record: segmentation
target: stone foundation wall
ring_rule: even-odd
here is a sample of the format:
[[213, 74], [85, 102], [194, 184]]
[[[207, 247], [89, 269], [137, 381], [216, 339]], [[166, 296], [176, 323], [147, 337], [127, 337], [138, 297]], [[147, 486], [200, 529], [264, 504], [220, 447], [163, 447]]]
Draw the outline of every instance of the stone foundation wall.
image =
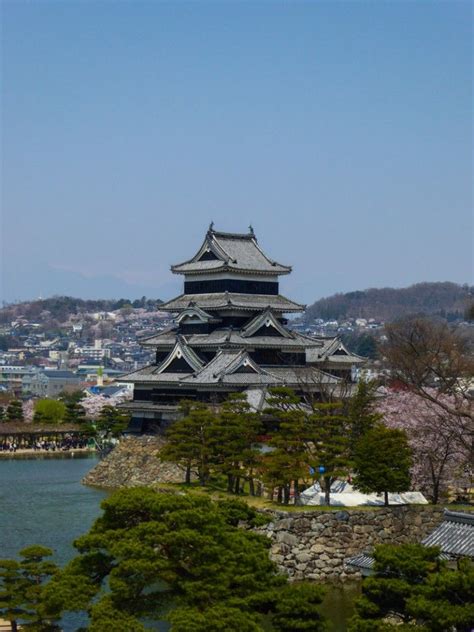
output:
[[443, 519], [443, 507], [403, 506], [402, 507], [374, 508], [369, 510], [331, 511], [317, 509], [301, 512], [271, 512], [272, 522], [256, 530], [272, 539], [272, 543], [270, 555], [282, 571], [288, 574], [293, 580], [308, 579], [318, 580], [355, 578], [360, 575], [355, 568], [346, 567], [343, 560], [364, 551], [370, 551], [374, 545], [382, 543], [412, 543], [419, 542], [431, 532]]
[[178, 466], [172, 463], [160, 461], [158, 454], [164, 442], [163, 437], [151, 436], [126, 437], [103, 459], [85, 476], [82, 482], [87, 485], [113, 489], [125, 487], [152, 485], [158, 483], [179, 483], [184, 482], [184, 471]]

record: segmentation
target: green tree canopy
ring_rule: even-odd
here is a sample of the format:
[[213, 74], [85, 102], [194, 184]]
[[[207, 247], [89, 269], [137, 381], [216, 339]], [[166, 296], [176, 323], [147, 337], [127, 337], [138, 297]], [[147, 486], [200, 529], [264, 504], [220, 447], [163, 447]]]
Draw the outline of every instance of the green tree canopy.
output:
[[166, 434], [168, 442], [160, 452], [160, 458], [180, 464], [186, 471], [186, 482], [189, 483], [191, 479], [191, 470], [195, 470], [201, 484], [205, 485], [209, 480], [211, 468], [215, 454], [214, 450], [216, 439], [215, 433], [217, 422], [216, 414], [204, 404], [193, 402], [182, 402], [181, 409], [186, 413], [183, 418], [176, 421], [170, 426]]
[[362, 597], [356, 601], [356, 614], [349, 626], [350, 632], [385, 632], [389, 630], [418, 630], [426, 632], [445, 632], [452, 630], [458, 632], [471, 632], [472, 624], [474, 620], [474, 564], [466, 559], [460, 561], [457, 569], [448, 569], [445, 563], [439, 560], [439, 549], [435, 547], [428, 548], [418, 544], [397, 546], [393, 545], [381, 545], [375, 548], [374, 575], [365, 579], [362, 586]]
[[291, 488], [298, 495], [299, 480], [309, 474], [309, 462], [306, 447], [307, 430], [306, 425], [307, 412], [303, 409], [300, 397], [291, 389], [286, 387], [276, 387], [270, 389], [265, 414], [273, 419], [271, 433], [268, 445], [272, 449], [263, 456], [261, 470], [263, 478], [272, 488], [278, 487], [278, 500], [288, 504], [290, 497]]
[[53, 632], [60, 629], [57, 624], [57, 617], [50, 617], [44, 609], [42, 595], [43, 588], [46, 582], [57, 573], [58, 569], [54, 563], [44, 559], [52, 555], [52, 550], [41, 546], [31, 546], [20, 551], [21, 560], [0, 560], [0, 616], [11, 623], [12, 631], [16, 632], [18, 628], [18, 622], [21, 622], [21, 629], [30, 629], [36, 632]]
[[331, 486], [336, 479], [348, 474], [350, 470], [350, 443], [347, 420], [342, 402], [333, 402], [331, 403], [313, 403], [313, 411], [307, 420], [308, 432], [307, 436], [308, 444], [308, 450], [311, 456], [311, 465], [315, 471], [325, 468], [320, 477], [321, 486], [325, 494], [325, 504], [330, 505], [330, 492]]
[[219, 413], [216, 417], [215, 430], [214, 457], [215, 469], [225, 475], [227, 479], [227, 488], [229, 492], [239, 493], [242, 478], [248, 481], [251, 495], [255, 493], [254, 479], [255, 471], [258, 466], [260, 458], [260, 453], [255, 444], [262, 430], [259, 415], [251, 411], [250, 406], [244, 394], [232, 394], [222, 405]]
[[362, 380], [358, 383], [356, 393], [349, 399], [347, 410], [348, 422], [350, 429], [350, 446], [351, 456], [354, 456], [355, 447], [360, 438], [367, 432], [375, 427], [382, 420], [382, 415], [375, 410], [377, 385], [375, 381], [366, 382]]
[[22, 402], [18, 400], [11, 400], [8, 405], [6, 411], [6, 421], [23, 421], [24, 419], [22, 404]]
[[410, 468], [412, 464], [411, 452], [406, 434], [403, 430], [386, 428], [385, 426], [380, 426], [371, 430], [361, 437], [356, 445], [354, 459], [355, 487], [365, 493], [384, 493], [385, 499], [385, 505], [388, 505], [388, 492], [406, 492], [410, 487]]
[[65, 407], [64, 422], [69, 423], [76, 423], [74, 424], [84, 423], [86, 420], [86, 412], [84, 408], [79, 401], [70, 400], [65, 402]]
[[130, 415], [111, 405], [106, 405], [101, 410], [98, 418], [95, 423], [96, 429], [97, 431], [106, 437], [119, 437], [128, 426], [130, 419]]
[[46, 605], [54, 612], [76, 609], [87, 609], [91, 617], [91, 630], [105, 630], [110, 621], [120, 622], [120, 630], [142, 631], [141, 618], [170, 619], [172, 632], [201, 632], [221, 629], [254, 631], [304, 629], [316, 632], [323, 629], [322, 619], [315, 610], [310, 627], [288, 628], [292, 597], [294, 620], [309, 620], [308, 608], [314, 608], [321, 600], [321, 588], [309, 584], [303, 600], [301, 590], [288, 585], [287, 579], [278, 573], [268, 555], [269, 539], [239, 526], [243, 522], [251, 526], [261, 523], [263, 518], [247, 505], [238, 501], [215, 502], [203, 495], [161, 494], [148, 488], [133, 488], [116, 492], [102, 503], [104, 513], [95, 523], [88, 534], [78, 539], [75, 544], [80, 553], [46, 588]]
[[63, 401], [46, 398], [38, 400], [35, 404], [33, 421], [39, 423], [51, 423], [56, 424], [64, 421], [66, 411], [66, 407]]
[[66, 404], [71, 403], [78, 403], [86, 397], [86, 392], [82, 389], [71, 390], [73, 391], [64, 390], [59, 394], [58, 398]]

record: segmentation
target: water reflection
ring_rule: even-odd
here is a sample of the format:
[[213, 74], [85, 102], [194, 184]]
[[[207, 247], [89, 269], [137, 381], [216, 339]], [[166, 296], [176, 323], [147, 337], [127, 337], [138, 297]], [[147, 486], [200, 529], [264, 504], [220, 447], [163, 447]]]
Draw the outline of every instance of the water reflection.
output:
[[345, 583], [331, 583], [325, 584], [326, 590], [326, 594], [322, 603], [321, 610], [328, 619], [330, 632], [346, 632], [347, 628], [347, 623], [354, 613], [354, 601], [361, 593], [361, 582], [347, 582]]

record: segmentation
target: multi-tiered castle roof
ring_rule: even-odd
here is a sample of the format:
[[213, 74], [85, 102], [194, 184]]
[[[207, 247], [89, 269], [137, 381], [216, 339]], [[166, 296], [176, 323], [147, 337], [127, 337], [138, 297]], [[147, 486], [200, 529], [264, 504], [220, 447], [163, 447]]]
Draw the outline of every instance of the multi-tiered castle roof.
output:
[[314, 391], [326, 384], [336, 385], [350, 376], [351, 368], [364, 360], [350, 353], [337, 338], [326, 339], [311, 337], [289, 329], [284, 314], [303, 311], [305, 307], [279, 294], [279, 276], [291, 273], [291, 267], [272, 260], [261, 249], [252, 228], [245, 234], [216, 232], [211, 224], [200, 248], [191, 259], [171, 267], [172, 273], [184, 275], [184, 292], [159, 308], [176, 314], [173, 327], [142, 340], [141, 344], [156, 351], [156, 363], [129, 374], [126, 379], [135, 383], [134, 400], [130, 405], [136, 425], [147, 419], [167, 420], [181, 399], [194, 399], [217, 403], [233, 392], [247, 392], [254, 400], [263, 401], [268, 387], [286, 385], [301, 391], [303, 382]]

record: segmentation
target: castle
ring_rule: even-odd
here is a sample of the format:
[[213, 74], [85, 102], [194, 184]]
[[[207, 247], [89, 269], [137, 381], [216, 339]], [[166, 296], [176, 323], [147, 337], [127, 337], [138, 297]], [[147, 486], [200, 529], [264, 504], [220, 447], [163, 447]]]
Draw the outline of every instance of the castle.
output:
[[350, 382], [353, 367], [364, 362], [363, 358], [350, 353], [338, 338], [317, 338], [290, 330], [285, 314], [302, 312], [306, 308], [279, 293], [279, 276], [291, 273], [291, 267], [270, 259], [261, 248], [252, 228], [245, 234], [218, 232], [211, 224], [197, 253], [189, 260], [171, 267], [172, 273], [184, 275], [184, 292], [159, 308], [176, 314], [173, 327], [140, 341], [142, 345], [156, 350], [155, 362], [122, 378], [134, 383], [134, 399], [127, 406], [132, 412], [130, 431], [141, 432], [156, 426], [163, 426], [177, 417], [179, 401], [186, 399], [218, 404], [232, 392], [245, 392], [250, 403], [257, 411], [263, 409], [268, 388], [279, 386], [291, 387], [298, 392], [318, 397], [323, 389], [337, 389]]

